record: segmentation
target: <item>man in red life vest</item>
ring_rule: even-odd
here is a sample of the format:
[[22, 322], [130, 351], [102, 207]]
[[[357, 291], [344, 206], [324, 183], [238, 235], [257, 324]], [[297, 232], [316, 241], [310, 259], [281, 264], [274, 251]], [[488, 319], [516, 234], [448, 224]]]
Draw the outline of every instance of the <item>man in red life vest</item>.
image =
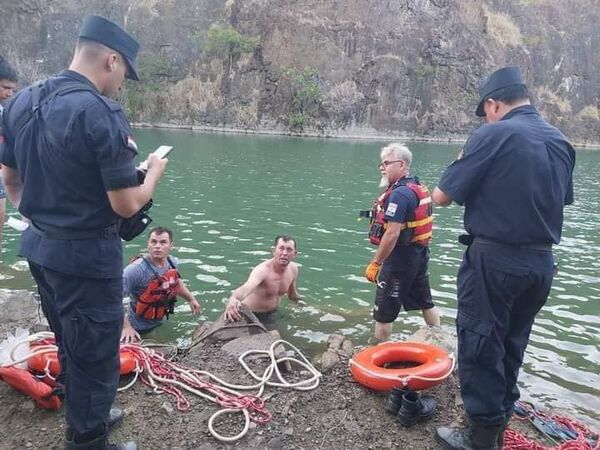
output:
[[420, 309], [428, 326], [440, 325], [439, 314], [432, 301], [428, 275], [429, 243], [431, 236], [433, 218], [432, 214], [431, 199], [427, 188], [409, 173], [412, 160], [412, 153], [404, 144], [392, 143], [382, 149], [379, 167], [382, 177], [380, 186], [387, 188], [376, 200], [372, 214], [369, 236], [370, 242], [379, 247], [366, 269], [365, 275], [368, 280], [377, 284], [377, 288], [373, 316], [375, 323], [374, 338], [381, 342], [389, 340], [392, 330], [392, 325], [402, 307], [407, 311]]
[[161, 227], [155, 227], [150, 231], [147, 246], [148, 254], [137, 258], [123, 270], [124, 294], [129, 295], [131, 300], [124, 322], [121, 338], [122, 342], [131, 342], [140, 340], [140, 333], [146, 333], [161, 325], [163, 318], [168, 316], [173, 310], [177, 295], [187, 301], [193, 314], [200, 314], [201, 306], [188, 289], [177, 271], [178, 265], [176, 259], [169, 256], [171, 250], [173, 246], [173, 235], [171, 230]]

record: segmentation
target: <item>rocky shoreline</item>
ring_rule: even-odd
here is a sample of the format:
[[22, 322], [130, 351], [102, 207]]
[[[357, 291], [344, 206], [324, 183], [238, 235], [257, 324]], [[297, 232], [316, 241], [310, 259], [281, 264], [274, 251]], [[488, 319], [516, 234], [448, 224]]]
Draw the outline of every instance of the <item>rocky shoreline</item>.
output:
[[[349, 132], [333, 131], [324, 131], [310, 130], [299, 133], [286, 130], [243, 128], [210, 126], [167, 123], [162, 122], [158, 123], [134, 122], [132, 127], [142, 129], [159, 129], [182, 130], [207, 133], [238, 134], [261, 136], [277, 136], [307, 138], [342, 139], [349, 140], [382, 141], [398, 140], [406, 142], [414, 142], [448, 144], [463, 145], [469, 136], [463, 135], [454, 135], [435, 137], [429, 137], [401, 134], [382, 134], [376, 130], [358, 129]], [[574, 147], [578, 149], [595, 150], [600, 150], [600, 143], [572, 143]]]
[[[317, 388], [306, 391], [267, 387], [263, 399], [272, 418], [265, 425], [252, 423], [246, 435], [235, 442], [219, 442], [209, 432], [207, 426], [211, 416], [220, 409], [215, 404], [198, 397], [188, 396], [192, 406], [188, 412], [179, 411], [172, 396], [155, 393], [147, 386], [138, 381], [129, 389], [118, 393], [115, 403], [126, 412], [125, 422], [111, 436], [113, 443], [134, 439], [143, 449], [230, 449], [237, 448], [260, 449], [309, 449], [322, 448], [345, 449], [435, 449], [440, 448], [434, 437], [436, 428], [451, 422], [464, 423], [457, 376], [453, 374], [441, 384], [426, 391], [437, 400], [437, 410], [432, 419], [409, 428], [401, 427], [384, 408], [387, 396], [370, 391], [352, 380], [348, 368], [348, 360], [354, 350], [350, 341], [342, 336], [331, 335], [326, 354], [311, 360], [323, 372]], [[3, 448], [61, 448], [64, 431], [64, 410], [50, 411], [41, 409], [32, 401], [0, 382], [0, 420], [4, 425], [0, 430], [0, 440]], [[254, 384], [254, 379], [242, 368], [235, 354], [249, 346], [260, 346], [265, 333], [248, 337], [251, 341], [241, 344], [206, 341], [175, 357], [179, 364], [208, 371], [229, 382], [244, 385]], [[27, 291], [0, 291], [0, 336], [13, 331], [18, 326], [38, 331], [43, 324], [35, 298]], [[410, 339], [432, 341], [449, 350], [455, 345], [455, 337], [444, 330], [421, 329]], [[224, 415], [214, 422], [220, 433], [228, 437], [239, 433], [243, 426], [242, 415]], [[540, 436], [526, 421], [515, 425], [519, 430], [540, 441]], [[285, 375], [292, 381], [307, 377], [303, 370], [292, 367]], [[122, 386], [131, 380], [123, 378]]]

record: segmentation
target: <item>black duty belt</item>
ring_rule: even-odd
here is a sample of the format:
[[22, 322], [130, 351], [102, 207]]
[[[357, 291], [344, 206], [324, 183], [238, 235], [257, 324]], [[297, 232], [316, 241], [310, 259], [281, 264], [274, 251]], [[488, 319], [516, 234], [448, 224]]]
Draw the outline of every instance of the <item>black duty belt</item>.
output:
[[548, 243], [539, 243], [517, 244], [512, 244], [500, 242], [485, 238], [479, 237], [473, 237], [472, 240], [473, 243], [478, 243], [488, 245], [492, 245], [516, 249], [523, 249], [543, 251], [552, 251], [552, 244]]
[[79, 230], [65, 229], [41, 229], [32, 222], [30, 224], [31, 230], [37, 234], [47, 239], [60, 240], [73, 240], [96, 239], [110, 239], [118, 237], [118, 225], [114, 224], [104, 228], [98, 229]]

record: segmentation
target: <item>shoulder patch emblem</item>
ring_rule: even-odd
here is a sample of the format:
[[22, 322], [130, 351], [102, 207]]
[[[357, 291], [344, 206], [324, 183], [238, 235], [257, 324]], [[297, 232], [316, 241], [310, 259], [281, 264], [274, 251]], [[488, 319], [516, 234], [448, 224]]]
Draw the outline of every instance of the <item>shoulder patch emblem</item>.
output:
[[386, 216], [394, 216], [395, 213], [398, 205], [396, 203], [392, 203], [390, 202], [385, 213]]
[[138, 151], [138, 147], [133, 137], [128, 135], [127, 138], [127, 146], [137, 152]]

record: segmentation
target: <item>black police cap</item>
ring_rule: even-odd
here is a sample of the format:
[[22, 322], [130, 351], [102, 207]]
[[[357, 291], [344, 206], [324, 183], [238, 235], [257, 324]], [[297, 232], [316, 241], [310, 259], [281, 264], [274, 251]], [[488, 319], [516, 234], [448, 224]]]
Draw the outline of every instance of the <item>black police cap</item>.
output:
[[491, 96], [494, 92], [507, 87], [515, 85], [526, 85], [522, 75], [521, 67], [517, 66], [507, 66], [494, 72], [485, 78], [480, 82], [479, 91], [480, 100], [476, 110], [476, 115], [484, 118], [485, 114], [483, 107], [485, 100]]
[[86, 18], [81, 27], [79, 37], [95, 41], [100, 43], [116, 51], [122, 55], [126, 62], [128, 68], [126, 77], [133, 80], [139, 80], [136, 70], [136, 59], [139, 48], [139, 43], [129, 34], [116, 24], [102, 17], [93, 15]]

